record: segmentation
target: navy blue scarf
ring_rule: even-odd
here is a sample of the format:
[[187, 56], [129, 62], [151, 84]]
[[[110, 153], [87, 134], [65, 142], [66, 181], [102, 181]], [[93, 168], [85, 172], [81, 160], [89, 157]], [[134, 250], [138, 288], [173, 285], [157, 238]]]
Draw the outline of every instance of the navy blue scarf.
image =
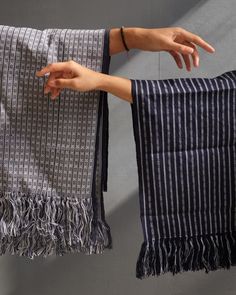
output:
[[194, 271], [203, 269], [207, 272], [221, 268], [229, 269], [231, 265], [236, 265], [236, 71], [230, 71], [213, 78], [186, 78], [159, 80], [131, 80], [133, 101], [131, 105], [139, 184], [140, 214], [144, 237], [137, 263], [136, 274], [137, 278], [144, 278], [152, 275], [156, 276], [168, 272], [175, 274], [185, 271]]

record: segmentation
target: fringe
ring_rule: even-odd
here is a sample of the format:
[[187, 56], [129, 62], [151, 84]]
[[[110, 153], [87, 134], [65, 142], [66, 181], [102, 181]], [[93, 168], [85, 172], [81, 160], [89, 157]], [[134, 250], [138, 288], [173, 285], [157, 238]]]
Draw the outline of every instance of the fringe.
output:
[[204, 269], [206, 273], [216, 270], [220, 268], [229, 269], [231, 266], [236, 265], [236, 232], [214, 235], [199, 236], [187, 238], [167, 238], [152, 242], [143, 242], [141, 248], [136, 266], [136, 277], [142, 279], [151, 276], [158, 276], [165, 273], [170, 272], [174, 275], [186, 271], [196, 271]]
[[1, 190], [0, 195], [0, 255], [5, 254], [7, 250], [11, 255], [16, 254], [20, 256], [25, 256], [32, 259], [36, 256], [41, 256], [45, 258], [50, 255], [57, 255], [61, 256], [67, 253], [80, 252], [87, 254], [102, 254], [105, 249], [110, 247], [110, 228], [103, 220], [94, 220], [92, 198], [79, 199], [75, 197], [65, 196], [61, 197], [40, 192], [32, 192], [26, 193], [18, 191], [2, 192]]

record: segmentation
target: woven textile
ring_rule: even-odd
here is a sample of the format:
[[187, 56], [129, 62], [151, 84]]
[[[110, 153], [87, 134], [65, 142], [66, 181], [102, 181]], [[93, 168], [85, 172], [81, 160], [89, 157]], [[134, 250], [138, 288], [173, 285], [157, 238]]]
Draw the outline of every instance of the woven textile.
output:
[[44, 95], [44, 87], [47, 77], [40, 78], [36, 76], [36, 71], [50, 63], [70, 60], [71, 59], [95, 71], [108, 73], [110, 59], [109, 52], [109, 31], [105, 29], [93, 30], [61, 29], [51, 29], [39, 30], [31, 28], [4, 26], [0, 25], [0, 70], [1, 76], [0, 83], [0, 254], [8, 253], [26, 256], [32, 259], [36, 256], [61, 255], [70, 252], [82, 252], [87, 254], [102, 253], [104, 249], [111, 247], [110, 229], [105, 220], [103, 204], [103, 191], [107, 191], [108, 127], [108, 116], [107, 93], [100, 91], [94, 91], [82, 92], [64, 89], [56, 100], [51, 100], [48, 94]]
[[131, 105], [137, 164], [139, 186], [140, 214], [144, 238], [139, 255], [136, 267], [136, 274], [138, 278], [144, 278], [152, 275], [156, 276], [168, 272], [175, 274], [185, 271], [194, 271], [203, 269], [207, 272], [221, 268], [229, 269], [232, 265], [236, 265], [236, 71], [231, 70], [213, 78], [187, 78], [156, 80], [131, 80], [133, 101]]

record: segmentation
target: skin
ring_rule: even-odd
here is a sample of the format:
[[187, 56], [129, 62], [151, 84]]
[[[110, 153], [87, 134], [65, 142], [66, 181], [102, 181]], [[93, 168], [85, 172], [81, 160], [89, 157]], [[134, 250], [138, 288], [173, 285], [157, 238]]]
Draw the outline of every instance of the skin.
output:
[[[194, 67], [199, 67], [199, 55], [197, 45], [209, 53], [214, 53], [215, 49], [208, 43], [199, 36], [179, 27], [145, 29], [147, 28], [138, 28], [124, 28], [125, 40], [129, 49], [137, 49], [145, 51], [150, 51], [154, 52], [165, 51], [172, 56], [177, 66], [182, 70], [184, 61], [187, 72], [191, 70], [191, 59]], [[131, 83], [130, 79], [99, 73], [82, 66], [71, 59], [70, 61], [61, 62], [50, 64], [40, 70], [35, 74], [39, 77], [49, 74], [44, 90], [45, 94], [51, 92], [51, 99], [55, 99], [63, 88], [67, 88], [79, 91], [102, 90], [110, 93], [120, 98], [132, 103], [131, 88]], [[120, 34], [120, 28], [115, 28], [110, 30], [109, 41], [110, 39], [109, 50], [110, 56], [120, 53], [125, 51]]]

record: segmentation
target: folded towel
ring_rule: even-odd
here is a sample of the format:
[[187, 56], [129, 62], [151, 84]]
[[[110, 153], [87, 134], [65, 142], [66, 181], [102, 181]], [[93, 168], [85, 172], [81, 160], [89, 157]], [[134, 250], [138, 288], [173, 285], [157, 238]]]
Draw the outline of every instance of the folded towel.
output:
[[31, 28], [5, 26], [0, 25], [0, 70], [1, 76], [0, 83], [0, 254], [9, 253], [28, 257], [32, 259], [36, 256], [61, 255], [71, 252], [82, 252], [86, 254], [102, 253], [105, 248], [111, 248], [111, 241], [110, 230], [105, 220], [103, 201], [103, 191], [107, 191], [108, 127], [108, 116], [107, 93], [100, 91], [81, 92], [64, 89], [56, 100], [51, 100], [48, 95], [43, 94], [46, 77], [37, 78], [36, 71], [50, 63], [64, 61], [71, 59], [95, 71], [108, 73], [110, 59], [109, 52], [109, 31], [105, 29], [93, 30], [61, 29], [51, 29], [39, 30]]
[[203, 269], [207, 272], [221, 268], [229, 269], [232, 265], [236, 265], [236, 71], [232, 70], [213, 78], [187, 78], [156, 80], [131, 80], [133, 101], [131, 105], [137, 164], [139, 186], [140, 208], [141, 221], [144, 237], [136, 267], [136, 276], [141, 279], [151, 275], [158, 276], [167, 272], [174, 274], [186, 271], [194, 271]]

